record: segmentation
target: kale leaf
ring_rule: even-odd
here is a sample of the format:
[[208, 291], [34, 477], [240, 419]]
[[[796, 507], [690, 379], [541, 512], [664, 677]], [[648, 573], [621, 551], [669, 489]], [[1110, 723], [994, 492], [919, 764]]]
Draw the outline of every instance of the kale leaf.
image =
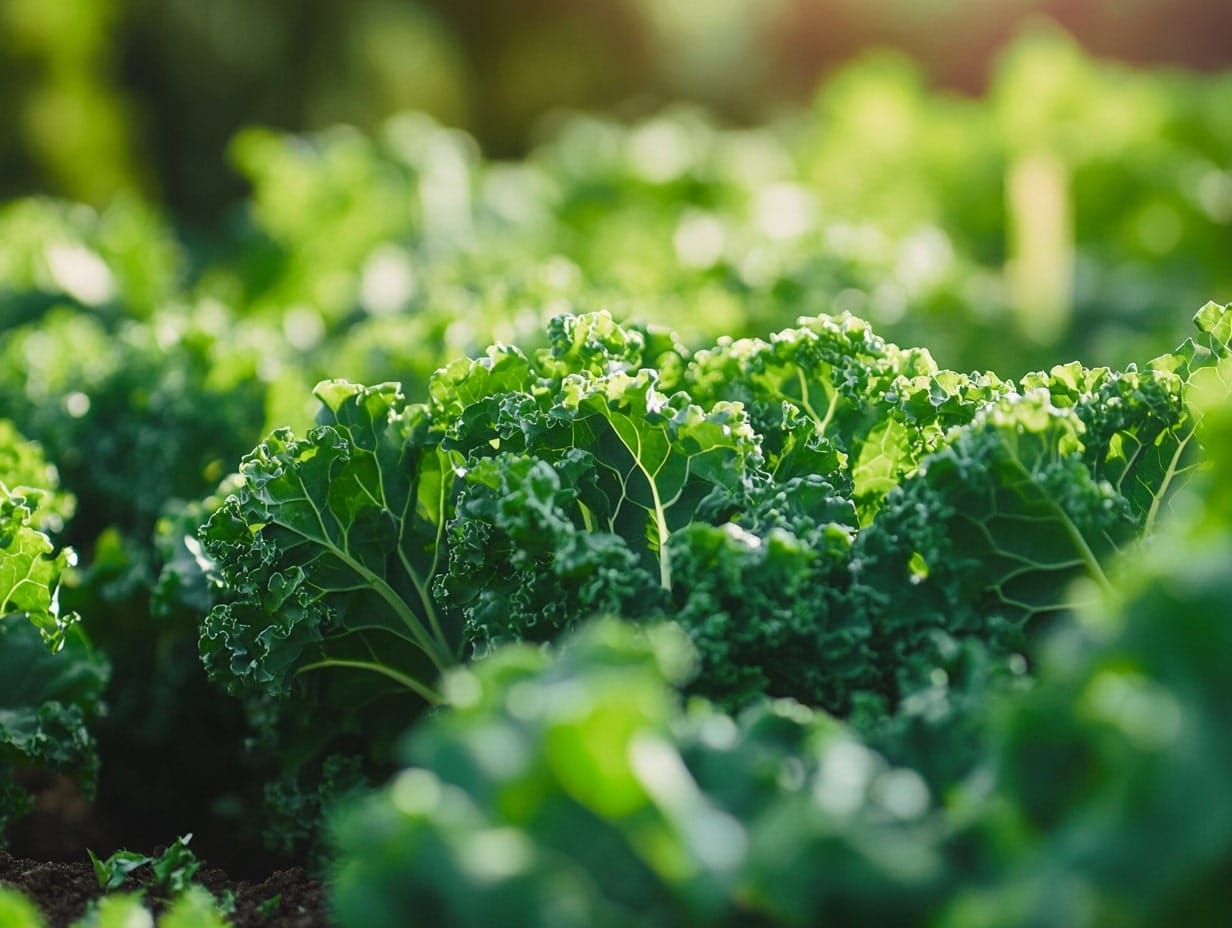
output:
[[[93, 789], [98, 767], [97, 749], [87, 724], [98, 714], [108, 671], [107, 662], [94, 652], [75, 615], [61, 611], [58, 601], [60, 578], [74, 560], [70, 549], [57, 549], [40, 527], [61, 524], [61, 515], [71, 510], [71, 501], [56, 490], [54, 471], [44, 464], [38, 447], [21, 439], [5, 422], [0, 425], [0, 505], [0, 677], [5, 683], [0, 689], [0, 834], [7, 821], [29, 809], [30, 798], [11, 778], [15, 768], [40, 768], [65, 774], [88, 793]], [[37, 482], [40, 486], [18, 486], [17, 480]]]

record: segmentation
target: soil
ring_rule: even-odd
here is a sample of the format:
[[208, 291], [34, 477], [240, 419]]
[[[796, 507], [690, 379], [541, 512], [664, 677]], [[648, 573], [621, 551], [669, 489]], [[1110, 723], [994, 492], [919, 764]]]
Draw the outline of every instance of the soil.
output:
[[[35, 771], [21, 771], [17, 779], [32, 792], [34, 811], [11, 825], [0, 844], [0, 872], [0, 884], [17, 888], [41, 910], [49, 928], [67, 928], [84, 914], [91, 902], [103, 896], [87, 852], [87, 847], [105, 856], [115, 849], [95, 810], [67, 778]], [[271, 867], [254, 876], [251, 860], [245, 869], [237, 859], [245, 878], [234, 877], [233, 872], [211, 865], [211, 857], [195, 840], [190, 847], [203, 865], [192, 879], [219, 899], [232, 899], [234, 908], [226, 915], [236, 928], [330, 928], [323, 884], [300, 866]], [[131, 872], [119, 891], [142, 891], [147, 905], [157, 917], [167, 900], [148, 887], [153, 875], [148, 866]], [[166, 849], [126, 845], [126, 849], [157, 857]]]
[[[329, 928], [322, 884], [300, 868], [281, 870], [258, 882], [232, 880], [224, 871], [205, 867], [196, 874], [194, 882], [204, 886], [217, 898], [234, 897], [234, 910], [227, 915], [236, 928]], [[90, 862], [60, 862], [25, 859], [0, 850], [0, 883], [18, 888], [40, 908], [50, 928], [66, 928], [83, 915], [89, 903], [103, 895]], [[137, 870], [120, 890], [125, 891], [141, 889], [149, 877]], [[157, 913], [165, 900], [152, 893], [147, 895], [147, 904]]]

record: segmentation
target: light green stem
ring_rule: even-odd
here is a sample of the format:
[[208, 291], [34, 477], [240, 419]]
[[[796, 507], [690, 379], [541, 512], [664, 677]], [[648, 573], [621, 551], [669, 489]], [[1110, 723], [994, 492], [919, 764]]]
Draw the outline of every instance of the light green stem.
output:
[[442, 696], [432, 688], [418, 680], [385, 665], [373, 662], [357, 660], [330, 658], [302, 666], [295, 672], [300, 673], [328, 668], [345, 668], [365, 670], [380, 674], [396, 682], [419, 695], [432, 705], [439, 705], [444, 701]]

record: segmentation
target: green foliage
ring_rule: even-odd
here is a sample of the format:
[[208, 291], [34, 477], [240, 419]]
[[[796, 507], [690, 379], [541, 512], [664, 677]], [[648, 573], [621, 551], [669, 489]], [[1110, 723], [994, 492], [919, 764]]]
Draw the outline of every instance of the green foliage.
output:
[[98, 858], [92, 851], [88, 852], [101, 888], [108, 891], [118, 888], [125, 883], [131, 873], [148, 865], [153, 873], [151, 885], [157, 890], [171, 894], [180, 894], [187, 889], [201, 864], [187, 846], [193, 835], [188, 834], [178, 838], [161, 853], [153, 857], [126, 850], [118, 850], [104, 859]]
[[193, 885], [187, 887], [175, 897], [158, 922], [160, 928], [229, 928], [231, 923], [220, 905], [204, 887]]
[[119, 888], [126, 880], [130, 873], [149, 864], [153, 858], [136, 852], [124, 850], [115, 851], [105, 859], [101, 859], [91, 850], [88, 851], [100, 888], [109, 891]]
[[[239, 770], [235, 758], [243, 722], [240, 709], [210, 689], [196, 653], [197, 624], [206, 605], [186, 591], [173, 597], [169, 580], [156, 607], [151, 594], [168, 560], [179, 560], [190, 525], [175, 538], [157, 534], [162, 521], [203, 499], [261, 434], [268, 385], [256, 373], [261, 352], [229, 338], [226, 311], [208, 305], [191, 308], [168, 304], [182, 282], [161, 223], [150, 229], [124, 219], [120, 206], [101, 219], [83, 208], [54, 214], [60, 223], [30, 229], [31, 280], [14, 273], [13, 285], [44, 296], [27, 315], [0, 330], [0, 404], [24, 435], [35, 437], [77, 506], [64, 509], [67, 492], [39, 506], [64, 518], [38, 525], [82, 554], [78, 567], [66, 575], [59, 591], [64, 612], [80, 614], [91, 641], [105, 653], [115, 670], [106, 696], [110, 711], [92, 723], [115, 774], [104, 779], [123, 794], [107, 796], [133, 845], [159, 840], [163, 822], [140, 832], [145, 810], [224, 788], [227, 771]], [[80, 283], [90, 279], [82, 267], [110, 276], [112, 295], [96, 305], [55, 292], [39, 262], [51, 261], [60, 245], [75, 255], [76, 270], [59, 270]], [[189, 728], [207, 733], [167, 757], [165, 743]], [[170, 771], [166, 783], [142, 783], [136, 771], [153, 764]]]
[[[23, 808], [13, 767], [53, 767], [89, 786], [104, 743], [125, 828], [178, 802], [231, 811], [234, 834], [265, 827], [279, 853], [298, 854], [331, 804], [397, 765], [397, 735], [420, 715], [450, 715], [441, 681], [457, 663], [498, 658], [507, 642], [552, 643], [609, 613], [648, 627], [673, 618], [692, 642], [699, 673], [678, 685], [729, 713], [785, 696], [842, 718], [891, 763], [915, 770], [943, 801], [965, 793], [1014, 749], [988, 705], [1026, 706], [1051, 633], [1069, 628], [1076, 605], [1113, 599], [1126, 582], [1118, 565], [1189, 508], [1206, 512], [1191, 531], [1218, 552], [1232, 506], [1216, 482], [1193, 479], [1221, 435], [1218, 404], [1199, 404], [1212, 424], [1200, 434], [1193, 402], [1223, 386], [1232, 314], [1214, 302], [1198, 313], [1198, 336], [1168, 355], [1116, 369], [1179, 324], [1178, 307], [1228, 293], [1228, 81], [1125, 72], [1091, 62], [1056, 37], [1023, 43], [1000, 72], [988, 101], [940, 98], [903, 62], [884, 58], [853, 66], [791, 122], [733, 132], [695, 111], [675, 109], [632, 124], [570, 116], [532, 155], [513, 165], [484, 159], [467, 136], [415, 115], [395, 119], [370, 138], [348, 129], [299, 138], [251, 129], [232, 148], [253, 194], [221, 241], [180, 243], [163, 216], [130, 199], [101, 212], [39, 199], [0, 209], [0, 731], [0, 820]], [[1005, 764], [1016, 810], [998, 825], [977, 817], [974, 841], [1059, 827], [1080, 801], [1067, 790], [1039, 799]], [[1033, 885], [1031, 866], [991, 864], [980, 874], [993, 901]], [[1066, 718], [1077, 698], [1057, 690], [1038, 711]], [[1017, 375], [1058, 354], [1084, 360]], [[1027, 720], [1024, 754], [1048, 740]], [[1081, 876], [1085, 893], [1104, 894], [1103, 876]], [[1091, 862], [1057, 849], [1080, 872]]]
[[[230, 928], [231, 923], [222, 908], [208, 891], [202, 887], [194, 885], [188, 887], [173, 899], [157, 920], [158, 928]], [[139, 893], [118, 893], [104, 897], [90, 907], [82, 917], [73, 922], [71, 928], [154, 928], [156, 921]], [[7, 928], [44, 928], [46, 922], [33, 904], [19, 892], [0, 885], [0, 919]]]
[[[454, 476], [445, 455], [424, 441], [423, 411], [406, 405], [394, 385], [363, 388], [328, 383], [317, 390], [325, 406], [321, 424], [300, 442], [286, 430], [275, 431], [241, 466], [244, 484], [211, 519], [205, 539], [207, 551], [226, 566], [220, 580], [246, 597], [213, 610], [203, 633], [203, 652], [208, 670], [285, 691], [292, 673], [328, 666], [330, 661], [361, 662], [364, 654], [379, 654], [381, 646], [367, 644], [363, 635], [388, 634], [417, 650], [437, 672], [451, 662], [454, 648], [428, 593], [437, 559], [435, 544], [444, 526], [444, 503]], [[360, 641], [347, 641], [341, 654], [315, 657], [309, 666], [299, 658], [318, 641], [349, 636], [360, 631]], [[429, 685], [389, 668], [393, 680], [432, 700]], [[368, 590], [371, 600], [355, 595]]]
[[6, 327], [26, 322], [60, 303], [106, 312], [119, 310], [135, 318], [148, 318], [163, 307], [181, 283], [185, 257], [162, 214], [129, 195], [123, 195], [101, 212], [80, 204], [36, 198], [13, 201], [0, 209], [0, 238], [8, 244], [0, 261], [0, 292], [5, 296], [0, 316]]
[[344, 813], [336, 827], [343, 859], [333, 879], [335, 907], [342, 925], [396, 925], [412, 910], [442, 925], [484, 925], [497, 910], [516, 925], [622, 925], [632, 918], [653, 925], [809, 924], [822, 917], [895, 920], [929, 895], [938, 872], [929, 837], [927, 789], [908, 771], [894, 770], [854, 741], [837, 722], [793, 703], [764, 704], [735, 722], [699, 702], [684, 710], [673, 687], [690, 669], [688, 641], [672, 625], [639, 629], [611, 621], [594, 623], [562, 643], [554, 657], [522, 644], [504, 648], [468, 670], [457, 670], [444, 681], [452, 709], [419, 725], [405, 746], [404, 759], [411, 765], [385, 789]]
[[605, 313], [556, 319], [536, 352], [500, 345], [437, 371], [424, 404], [409, 404], [395, 386], [323, 382], [318, 424], [302, 438], [278, 429], [242, 462], [240, 483], [202, 529], [207, 572], [221, 598], [202, 626], [201, 653], [210, 675], [247, 699], [286, 784], [269, 797], [293, 809], [327, 754], [358, 750], [361, 772], [387, 769], [398, 728], [427, 704], [449, 701], [435, 681], [448, 667], [512, 641], [548, 642], [598, 614], [679, 622], [696, 646], [700, 670], [689, 689], [734, 712], [768, 696], [789, 697], [846, 717], [897, 763], [916, 765], [939, 791], [963, 780], [978, 764], [982, 747], [970, 714], [991, 690], [1019, 688], [1036, 640], [1071, 609], [1075, 580], [1107, 592], [1109, 561], [1138, 538], [1189, 470], [1194, 419], [1183, 402], [1187, 383], [1227, 353], [1224, 309], [1199, 313], [1201, 339], [1139, 371], [1114, 372], [1071, 365], [1014, 381], [938, 370], [926, 352], [899, 350], [854, 318], [817, 317], [765, 340], [727, 340], [693, 355], [657, 329], [621, 328]]
[[88, 851], [100, 886], [107, 894], [77, 924], [86, 928], [105, 928], [112, 925], [128, 928], [136, 924], [154, 926], [154, 920], [144, 903], [142, 892], [120, 893], [112, 892], [127, 883], [134, 872], [149, 867], [152, 875], [145, 883], [151, 891], [170, 900], [157, 923], [160, 928], [226, 928], [230, 925], [221, 906], [207, 890], [192, 881], [202, 864], [187, 846], [193, 835], [189, 834], [180, 837], [155, 857], [125, 850], [116, 851], [103, 860]]
[[38, 448], [22, 440], [8, 423], [0, 422], [0, 676], [5, 682], [0, 694], [0, 827], [29, 808], [29, 797], [10, 779], [16, 767], [44, 768], [62, 772], [91, 793], [98, 768], [96, 745], [86, 724], [96, 717], [108, 671], [107, 661], [95, 652], [73, 614], [62, 611], [57, 600], [61, 577], [74, 561], [71, 549], [57, 549], [40, 527], [62, 527], [61, 518], [71, 512], [71, 498], [57, 491], [54, 470], [44, 464]]
[[56, 550], [49, 538], [34, 526], [40, 520], [36, 514], [43, 498], [51, 496], [46, 491], [16, 487], [11, 490], [0, 481], [0, 614], [0, 619], [16, 621], [18, 616], [29, 621], [42, 635], [53, 651], [62, 645], [65, 632], [75, 622], [76, 616], [62, 613], [56, 598], [61, 575], [73, 563], [73, 552], [68, 549]]
[[155, 928], [156, 923], [159, 928], [229, 928], [231, 923], [219, 904], [207, 890], [200, 886], [191, 885], [176, 894], [156, 921], [139, 893], [116, 893], [105, 896], [92, 906], [82, 918], [73, 923], [72, 928]]
[[280, 771], [282, 777], [265, 783], [261, 800], [261, 821], [255, 829], [250, 822], [249, 829], [267, 850], [290, 859], [304, 858], [312, 870], [323, 871], [328, 863], [328, 853], [321, 836], [322, 823], [335, 806], [364, 792], [371, 784], [360, 757], [354, 753], [327, 755], [319, 764], [305, 764], [294, 772]]
[[51, 536], [59, 535], [75, 511], [75, 499], [71, 494], [58, 490], [59, 475], [55, 467], [47, 463], [41, 447], [35, 443], [24, 440], [10, 421], [0, 419], [0, 484], [16, 493], [20, 493], [29, 503], [30, 527]]
[[[172, 301], [231, 308], [227, 347], [262, 349], [260, 381], [278, 392], [337, 377], [367, 384], [396, 379], [416, 398], [439, 365], [498, 342], [538, 347], [545, 324], [555, 315], [610, 309], [619, 320], [648, 319], [674, 328], [692, 345], [790, 327], [799, 316], [853, 311], [902, 344], [927, 344], [947, 367], [1017, 373], [1062, 356], [1118, 366], [1183, 336], [1183, 307], [1226, 294], [1228, 234], [1226, 80], [1154, 73], [1136, 75], [1088, 59], [1063, 38], [1052, 36], [1021, 42], [986, 100], [957, 100], [932, 91], [910, 64], [876, 57], [853, 65], [825, 85], [812, 109], [758, 129], [728, 130], [697, 109], [674, 108], [630, 124], [574, 114], [524, 160], [512, 164], [482, 158], [473, 140], [420, 114], [403, 114], [366, 135], [345, 127], [297, 137], [254, 128], [235, 138], [231, 155], [253, 192], [220, 240], [178, 249], [162, 222], [131, 202], [101, 214], [43, 201], [13, 205], [11, 271], [0, 261], [0, 284], [20, 321], [74, 300], [65, 255], [95, 270], [80, 280], [111, 280], [100, 308], [150, 320]], [[1042, 162], [1043, 190], [1015, 201], [1006, 192]], [[278, 406], [269, 425], [302, 424], [304, 409]], [[1113, 105], [1092, 89], [1113, 86], [1127, 97]], [[1044, 243], [1042, 259], [1026, 253], [1020, 240]], [[1074, 125], [1099, 125], [1101, 132], [1072, 137]]]
[[45, 922], [35, 906], [19, 892], [4, 886], [0, 886], [0, 921], [12, 928], [44, 928]]
[[[264, 387], [255, 375], [257, 354], [224, 342], [217, 328], [227, 323], [204, 312], [193, 314], [164, 310], [156, 326], [59, 305], [26, 324], [0, 332], [0, 355], [5, 361], [0, 380], [0, 398], [17, 428], [39, 441], [66, 486], [79, 497], [79, 508], [72, 527], [74, 542], [85, 548], [109, 527], [145, 546], [161, 509], [169, 500], [201, 497], [228, 472], [237, 456], [258, 438], [263, 419]], [[134, 483], [143, 486], [142, 493], [132, 493]]]
[[102, 693], [108, 674], [108, 662], [94, 651], [78, 628], [70, 629], [59, 652], [51, 653], [34, 628], [10, 616], [0, 620], [0, 670], [5, 674], [6, 686], [0, 697], [0, 823], [28, 810], [31, 802], [25, 792], [10, 782], [13, 769], [33, 767], [58, 771], [74, 779], [88, 795], [93, 793], [99, 760], [92, 725], [100, 710]]
[[150, 862], [155, 878], [154, 885], [170, 893], [183, 893], [202, 864], [187, 847], [192, 835], [188, 834], [177, 839]]
[[[1232, 914], [1223, 885], [1232, 861], [1232, 843], [1228, 839], [1232, 808], [1222, 784], [1232, 766], [1232, 754], [1222, 717], [1231, 697], [1225, 671], [1232, 649], [1226, 614], [1232, 548], [1227, 521], [1213, 523], [1201, 509], [1180, 510], [1116, 572], [1117, 588], [1051, 641], [1044, 652], [1034, 687], [994, 714], [993, 779], [982, 799], [986, 812], [973, 846], [986, 862], [984, 878], [958, 895], [938, 923], [956, 928], [984, 925], [1037, 925], [1060, 919], [1074, 925], [1222, 924]], [[1219, 497], [1232, 464], [1226, 437], [1229, 388], [1227, 363], [1213, 370], [1196, 407], [1205, 420], [1198, 432], [1206, 450], [1206, 470], [1190, 489], [1197, 499]]]
[[[1182, 445], [1196, 426], [1206, 465], [1149, 539], [1113, 562], [1106, 583], [1038, 649], [1032, 685], [1015, 685], [988, 661], [995, 650], [970, 643], [948, 655], [955, 691], [920, 693], [896, 720], [899, 735], [931, 750], [926, 728], [948, 713], [951, 738], [973, 738], [983, 774], [930, 796], [928, 767], [894, 767], [832, 718], [789, 701], [763, 702], [733, 718], [696, 699], [683, 706], [675, 692], [698, 662], [680, 628], [596, 621], [547, 650], [512, 644], [444, 680], [451, 707], [416, 724], [403, 745], [404, 769], [384, 789], [337, 816], [333, 905], [341, 925], [391, 925], [412, 909], [447, 925], [484, 924], [495, 911], [515, 925], [626, 924], [632, 916], [655, 925], [800, 925], [827, 922], [977, 926], [1223, 924], [1230, 917], [1225, 881], [1232, 858], [1232, 809], [1224, 786], [1232, 760], [1225, 724], [1232, 642], [1225, 619], [1232, 553], [1228, 524], [1201, 503], [1223, 499], [1232, 459], [1229, 365], [1227, 359], [1192, 372]], [[1023, 426], [1021, 448], [1038, 443], [1039, 396], [1023, 400], [1023, 418], [1009, 418], [1002, 401], [990, 407], [1000, 430], [1011, 421]], [[1080, 443], [1077, 418], [1060, 415], [1052, 425]]]
[[100, 898], [79, 921], [79, 928], [154, 928], [154, 918], [145, 906], [139, 893], [120, 893]]

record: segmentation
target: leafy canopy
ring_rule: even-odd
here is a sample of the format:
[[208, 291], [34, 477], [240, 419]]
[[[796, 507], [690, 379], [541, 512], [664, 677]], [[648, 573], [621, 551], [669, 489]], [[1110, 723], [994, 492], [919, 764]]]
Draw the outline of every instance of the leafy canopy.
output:
[[1107, 588], [1107, 563], [1148, 529], [1193, 466], [1195, 416], [1186, 403], [1190, 382], [1228, 353], [1228, 309], [1211, 305], [1197, 315], [1199, 337], [1144, 367], [1119, 371], [1069, 364], [1014, 380], [939, 370], [926, 351], [898, 349], [851, 316], [809, 318], [767, 340], [724, 340], [693, 354], [662, 330], [617, 325], [606, 313], [559, 317], [547, 330], [547, 346], [530, 353], [501, 343], [437, 371], [424, 402], [410, 402], [395, 384], [321, 383], [318, 424], [301, 437], [278, 429], [242, 461], [240, 486], [201, 530], [218, 598], [202, 629], [201, 650], [210, 673], [234, 689], [317, 717], [312, 734], [317, 749], [328, 740], [327, 717], [346, 730], [381, 721], [399, 692], [429, 704], [445, 698], [436, 681], [451, 665], [511, 640], [548, 641], [597, 613], [679, 621], [695, 643], [701, 668], [692, 688], [732, 708], [765, 696], [789, 696], [876, 727], [925, 690], [951, 706], [963, 698], [944, 673], [957, 653], [985, 653], [998, 675], [1019, 664], [1032, 636], [1071, 606], [1075, 579]]

